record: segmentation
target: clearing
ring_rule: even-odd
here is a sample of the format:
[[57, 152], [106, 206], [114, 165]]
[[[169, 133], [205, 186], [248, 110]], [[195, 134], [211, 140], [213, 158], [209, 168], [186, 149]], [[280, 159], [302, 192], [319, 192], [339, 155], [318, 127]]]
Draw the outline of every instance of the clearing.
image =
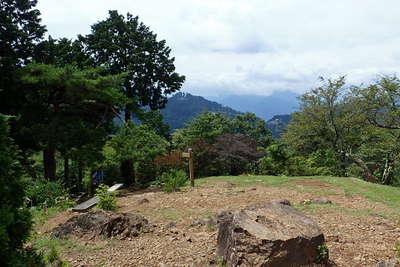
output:
[[[217, 228], [212, 224], [207, 224], [207, 219], [224, 210], [237, 210], [254, 203], [278, 199], [286, 199], [317, 222], [325, 235], [331, 258], [338, 266], [374, 266], [381, 260], [396, 257], [395, 243], [400, 241], [400, 188], [371, 184], [354, 178], [314, 177], [228, 176], [226, 177], [212, 177], [196, 180], [196, 188], [186, 187], [180, 192], [170, 194], [150, 189], [133, 192], [122, 190], [118, 198], [118, 211], [143, 215], [150, 223], [153, 231], [126, 240], [110, 239], [97, 239], [71, 238], [67, 240], [50, 238], [49, 233], [56, 226], [77, 214], [71, 211], [64, 211], [53, 216], [45, 223], [37, 226], [38, 236], [34, 242], [39, 247], [45, 247], [51, 244], [59, 245], [62, 258], [69, 262], [70, 266], [207, 266], [213, 264], [217, 267], [220, 260], [214, 256], [216, 245]], [[333, 204], [315, 204], [301, 203], [307, 199], [328, 198]]]

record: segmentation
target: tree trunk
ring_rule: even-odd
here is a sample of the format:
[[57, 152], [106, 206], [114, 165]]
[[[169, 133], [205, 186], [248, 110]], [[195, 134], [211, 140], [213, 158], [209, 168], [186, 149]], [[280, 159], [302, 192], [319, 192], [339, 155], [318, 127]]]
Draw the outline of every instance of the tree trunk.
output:
[[77, 187], [79, 192], [81, 191], [83, 178], [84, 174], [82, 173], [84, 173], [83, 168], [83, 163], [81, 159], [79, 159], [78, 162], [78, 183]]
[[120, 172], [121, 170], [121, 175], [124, 179], [125, 186], [126, 185], [130, 185], [133, 183], [134, 179], [134, 172], [132, 160], [126, 160], [121, 163]]
[[68, 156], [64, 156], [64, 183], [69, 186], [69, 160]]
[[56, 166], [55, 153], [55, 149], [51, 147], [47, 147], [47, 148], [43, 150], [44, 173], [44, 177], [49, 180], [53, 182], [56, 178]]
[[125, 108], [125, 112], [124, 117], [125, 122], [127, 123], [132, 119], [131, 116], [131, 109], [129, 105], [128, 104]]
[[363, 160], [360, 159], [349, 153], [346, 153], [347, 158], [348, 157], [356, 163], [359, 167], [363, 169], [364, 173], [364, 175], [367, 181], [373, 183], [377, 183], [377, 181], [376, 179], [371, 172], [368, 167]]
[[390, 158], [387, 158], [385, 164], [384, 172], [383, 172], [382, 176], [382, 180], [383, 184], [388, 185], [391, 183], [391, 177], [392, 165], [389, 159]]

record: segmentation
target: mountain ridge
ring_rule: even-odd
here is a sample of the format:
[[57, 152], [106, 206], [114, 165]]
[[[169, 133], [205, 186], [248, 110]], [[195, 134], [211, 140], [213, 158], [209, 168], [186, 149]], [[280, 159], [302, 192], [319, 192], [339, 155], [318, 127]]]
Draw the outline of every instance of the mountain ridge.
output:
[[[160, 111], [164, 118], [164, 122], [167, 123], [172, 131], [178, 129], [185, 127], [185, 123], [189, 121], [201, 113], [206, 111], [215, 112], [219, 112], [231, 118], [244, 113], [245, 112], [238, 111], [230, 107], [217, 102], [206, 99], [205, 97], [193, 95], [185, 92], [178, 92], [169, 98], [165, 108]], [[275, 114], [271, 119], [267, 120], [259, 116], [259, 114], [255, 113], [256, 116], [266, 121], [266, 124], [268, 128], [272, 133], [274, 137], [279, 138], [284, 131], [291, 117], [289, 114]]]

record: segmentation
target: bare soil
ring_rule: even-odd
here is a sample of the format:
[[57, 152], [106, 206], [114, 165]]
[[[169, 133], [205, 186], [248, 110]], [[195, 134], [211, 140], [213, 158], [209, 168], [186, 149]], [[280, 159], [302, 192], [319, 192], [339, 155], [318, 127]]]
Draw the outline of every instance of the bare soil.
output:
[[[375, 266], [379, 261], [395, 257], [394, 245], [400, 238], [399, 218], [395, 216], [382, 216], [381, 214], [394, 212], [390, 208], [381, 203], [371, 201], [357, 195], [348, 195], [341, 190], [321, 181], [308, 179], [291, 183], [291, 186], [279, 187], [270, 187], [260, 184], [248, 186], [240, 186], [226, 181], [203, 183], [194, 188], [186, 188], [180, 192], [168, 194], [160, 191], [145, 190], [137, 192], [123, 191], [118, 200], [119, 212], [138, 214], [146, 218], [152, 227], [152, 231], [125, 240], [113, 239], [94, 240], [83, 237], [73, 239], [87, 249], [63, 248], [61, 256], [72, 266], [216, 266], [220, 260], [215, 255], [217, 230], [213, 224], [206, 223], [206, 219], [224, 210], [238, 210], [255, 203], [279, 199], [287, 199], [319, 224], [325, 236], [331, 259], [337, 266]], [[48, 235], [52, 229], [77, 214], [68, 210], [52, 218], [37, 230]], [[321, 192], [330, 192], [322, 197], [329, 200], [334, 204], [322, 205], [302, 205], [303, 200], [321, 198]]]

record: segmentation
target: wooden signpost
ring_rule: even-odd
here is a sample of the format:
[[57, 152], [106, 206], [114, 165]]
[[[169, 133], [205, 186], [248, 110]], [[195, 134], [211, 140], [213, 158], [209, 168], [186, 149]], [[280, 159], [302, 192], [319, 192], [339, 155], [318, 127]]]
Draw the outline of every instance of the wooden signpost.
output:
[[189, 147], [188, 152], [184, 152], [182, 153], [182, 157], [190, 159], [189, 160], [189, 171], [191, 186], [193, 187], [195, 186], [194, 179], [194, 171], [193, 156], [193, 152], [191, 148], [190, 149]]

